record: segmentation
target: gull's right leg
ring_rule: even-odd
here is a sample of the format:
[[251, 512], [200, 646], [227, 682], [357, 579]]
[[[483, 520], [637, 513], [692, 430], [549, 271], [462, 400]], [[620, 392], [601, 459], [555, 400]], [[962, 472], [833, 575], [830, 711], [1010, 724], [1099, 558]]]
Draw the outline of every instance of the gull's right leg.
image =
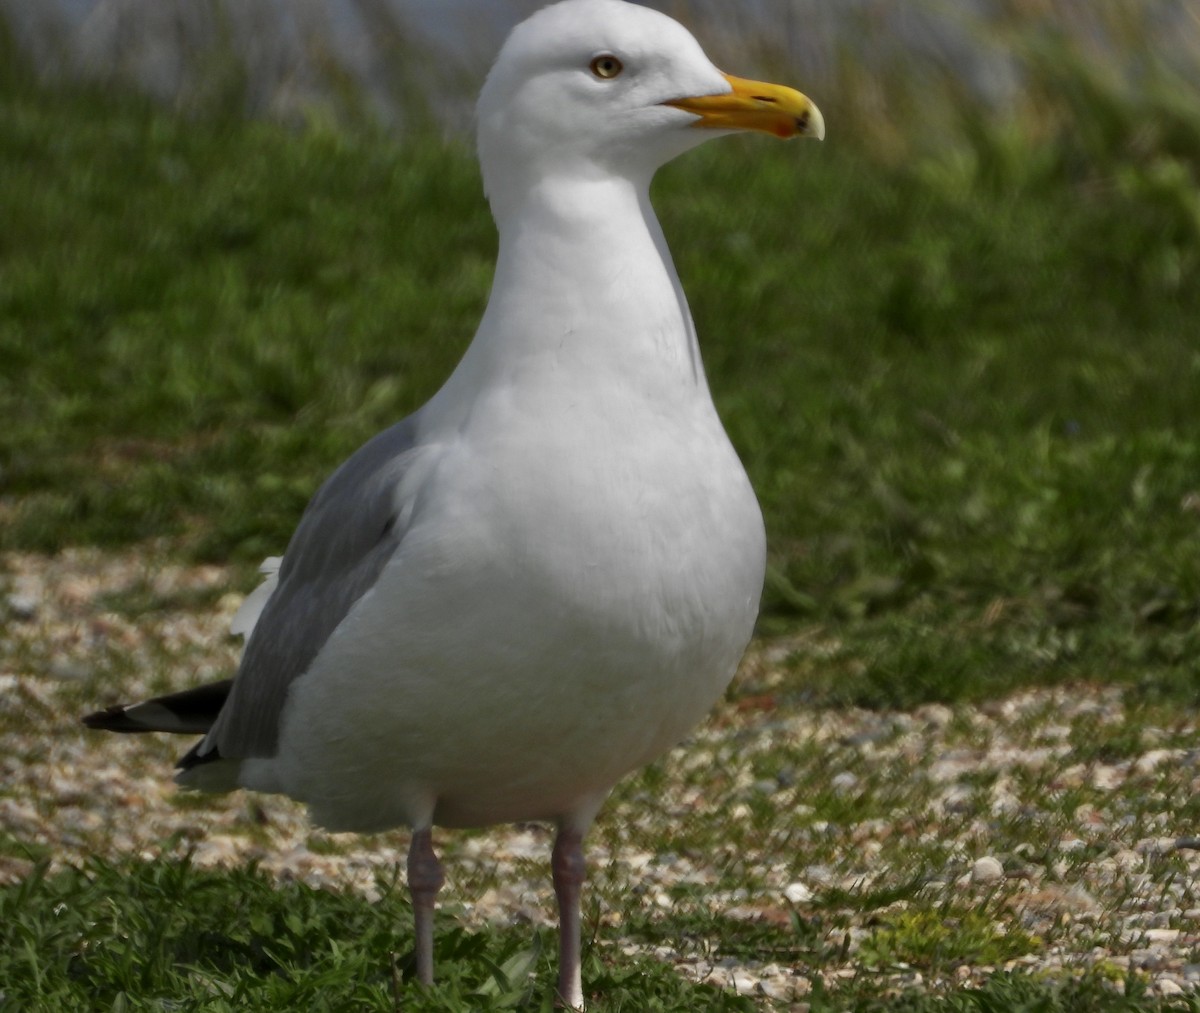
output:
[[581, 1011], [585, 1008], [581, 984], [581, 892], [586, 873], [586, 867], [582, 847], [583, 833], [571, 827], [561, 827], [558, 833], [553, 848], [551, 864], [554, 888], [558, 904], [560, 937], [558, 982], [557, 991], [558, 1004], [570, 1010]]
[[415, 946], [417, 977], [420, 983], [427, 986], [433, 984], [433, 925], [436, 897], [444, 882], [444, 871], [432, 847], [431, 829], [427, 826], [419, 829], [414, 829], [407, 858], [407, 880], [413, 904], [416, 942]]

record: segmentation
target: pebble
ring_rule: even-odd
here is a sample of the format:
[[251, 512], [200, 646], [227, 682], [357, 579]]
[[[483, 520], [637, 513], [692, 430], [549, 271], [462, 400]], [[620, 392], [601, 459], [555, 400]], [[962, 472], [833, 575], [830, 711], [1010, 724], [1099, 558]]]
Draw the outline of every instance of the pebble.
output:
[[6, 598], [5, 602], [8, 613], [16, 620], [24, 622], [31, 621], [36, 618], [38, 610], [38, 600], [31, 595], [16, 593], [11, 593]]
[[942, 805], [947, 812], [958, 814], [971, 814], [978, 808], [975, 802], [975, 794], [972, 788], [965, 785], [957, 784], [942, 793], [940, 800]]
[[1143, 754], [1134, 762], [1133, 769], [1139, 774], [1145, 775], [1154, 773], [1161, 765], [1177, 761], [1185, 755], [1185, 751], [1181, 749], [1156, 749]]
[[813, 895], [812, 891], [806, 884], [797, 881], [788, 884], [784, 889], [784, 896], [791, 904], [805, 904], [812, 900]]
[[1118, 789], [1124, 784], [1127, 776], [1127, 765], [1111, 765], [1097, 764], [1093, 769], [1091, 775], [1091, 783], [1093, 787], [1103, 791], [1110, 791]]
[[1002, 881], [1005, 877], [1003, 865], [998, 859], [992, 856], [983, 856], [974, 862], [971, 872], [971, 881], [977, 884], [987, 884]]
[[998, 783], [992, 787], [992, 796], [990, 804], [990, 811], [993, 816], [1006, 816], [1014, 814], [1020, 811], [1021, 807], [1020, 799], [1010, 788], [1007, 784]]
[[927, 704], [917, 709], [916, 717], [928, 726], [939, 730], [944, 728], [953, 720], [954, 712], [948, 707], [941, 704]]
[[784, 1001], [792, 998], [795, 993], [794, 987], [791, 982], [781, 975], [771, 977], [764, 977], [758, 984], [758, 993], [775, 1001]]
[[735, 971], [732, 975], [732, 981], [734, 989], [739, 995], [752, 995], [757, 989], [760, 981], [745, 971]]
[[830, 781], [830, 787], [835, 791], [841, 794], [846, 794], [851, 792], [858, 786], [859, 780], [855, 774], [849, 771], [842, 771], [834, 776]]
[[1164, 958], [1162, 951], [1154, 948], [1135, 948], [1129, 953], [1131, 966], [1145, 970], [1155, 970], [1161, 968]]

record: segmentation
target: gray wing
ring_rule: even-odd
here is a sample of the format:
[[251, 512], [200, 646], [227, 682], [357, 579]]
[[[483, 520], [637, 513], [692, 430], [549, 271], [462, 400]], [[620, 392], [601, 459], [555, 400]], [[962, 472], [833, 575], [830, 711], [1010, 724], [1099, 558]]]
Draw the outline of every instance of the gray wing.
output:
[[286, 550], [278, 575], [278, 585], [264, 606], [247, 644], [228, 699], [207, 737], [179, 764], [183, 769], [211, 759], [272, 756], [276, 751], [281, 713], [292, 681], [302, 675], [355, 603], [373, 585], [401, 541], [407, 513], [397, 494], [398, 484], [416, 457], [417, 412], [368, 441], [330, 476], [310, 501]]

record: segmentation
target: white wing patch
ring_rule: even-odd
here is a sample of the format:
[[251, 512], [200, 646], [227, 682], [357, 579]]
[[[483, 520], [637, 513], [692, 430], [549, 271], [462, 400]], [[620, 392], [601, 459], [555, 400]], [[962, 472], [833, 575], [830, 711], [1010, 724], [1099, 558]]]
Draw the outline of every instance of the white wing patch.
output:
[[230, 631], [233, 635], [239, 635], [248, 640], [263, 610], [278, 584], [278, 573], [283, 556], [268, 557], [261, 565], [258, 571], [267, 578], [247, 596], [231, 620]]

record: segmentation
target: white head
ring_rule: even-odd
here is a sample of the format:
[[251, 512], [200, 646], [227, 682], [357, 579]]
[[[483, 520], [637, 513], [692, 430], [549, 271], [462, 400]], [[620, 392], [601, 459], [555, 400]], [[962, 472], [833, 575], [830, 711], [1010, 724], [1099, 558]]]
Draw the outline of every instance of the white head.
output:
[[806, 133], [819, 137], [824, 134], [820, 114], [809, 100], [791, 89], [731, 78], [715, 68], [688, 30], [667, 16], [622, 0], [563, 0], [534, 14], [510, 33], [487, 79], [477, 106], [479, 152], [487, 191], [494, 204], [502, 191], [529, 186], [546, 177], [568, 172], [575, 178], [618, 175], [646, 185], [658, 167], [714, 134], [694, 126], [726, 131], [757, 128], [784, 136]]

